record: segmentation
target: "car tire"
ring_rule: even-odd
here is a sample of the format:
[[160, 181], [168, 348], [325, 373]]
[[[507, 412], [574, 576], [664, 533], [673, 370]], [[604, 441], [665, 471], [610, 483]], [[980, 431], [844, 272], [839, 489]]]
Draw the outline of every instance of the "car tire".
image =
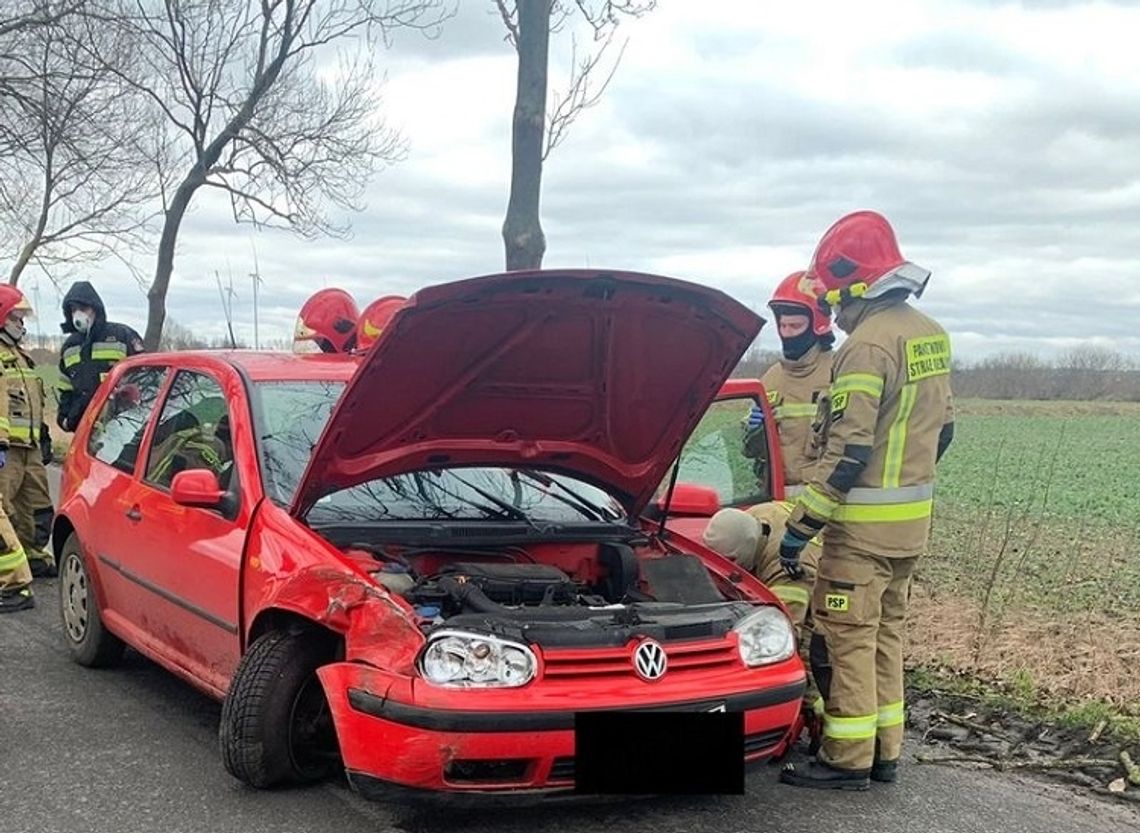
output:
[[86, 557], [77, 535], [73, 532], [66, 539], [60, 552], [58, 572], [59, 576], [60, 610], [65, 641], [72, 659], [79, 664], [88, 667], [106, 667], [116, 664], [123, 655], [125, 644], [104, 626], [99, 610], [95, 592], [90, 580]]
[[273, 631], [256, 638], [240, 661], [223, 703], [219, 731], [220, 748], [225, 769], [235, 778], [256, 788], [266, 788], [288, 783], [307, 783], [324, 780], [340, 767], [335, 731], [323, 690], [315, 671], [331, 659], [331, 651], [319, 637], [306, 633]]

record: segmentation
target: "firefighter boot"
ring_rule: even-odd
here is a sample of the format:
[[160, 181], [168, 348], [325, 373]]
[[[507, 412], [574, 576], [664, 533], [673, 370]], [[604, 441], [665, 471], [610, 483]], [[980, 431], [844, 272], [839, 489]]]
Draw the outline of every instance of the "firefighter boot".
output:
[[27, 554], [30, 567], [33, 577], [38, 578], [52, 578], [58, 576], [58, 570], [52, 557], [44, 551], [37, 551], [28, 549]]
[[870, 778], [874, 781], [884, 783], [893, 783], [897, 781], [898, 773], [898, 759], [885, 760], [880, 757], [881, 749], [880, 743], [876, 741], [875, 759], [870, 772]]
[[898, 760], [886, 761], [879, 760], [874, 763], [870, 772], [870, 778], [876, 782], [887, 783], [893, 783], [897, 780], [898, 766]]
[[780, 782], [794, 786], [821, 789], [863, 791], [869, 789], [869, 770], [847, 770], [834, 767], [816, 759], [804, 764], [786, 764], [780, 774]]
[[34, 608], [35, 604], [34, 595], [29, 585], [17, 588], [13, 587], [0, 588], [0, 614], [14, 612]]

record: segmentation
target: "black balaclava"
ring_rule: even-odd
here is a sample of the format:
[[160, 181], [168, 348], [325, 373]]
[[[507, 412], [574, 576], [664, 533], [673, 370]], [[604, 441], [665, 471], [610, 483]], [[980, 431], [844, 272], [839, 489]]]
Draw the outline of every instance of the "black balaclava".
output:
[[817, 343], [818, 338], [813, 331], [812, 322], [810, 311], [795, 305], [773, 305], [773, 311], [777, 317], [784, 315], [804, 315], [808, 317], [808, 325], [802, 334], [786, 339], [781, 336], [783, 357], [791, 362], [800, 358]]

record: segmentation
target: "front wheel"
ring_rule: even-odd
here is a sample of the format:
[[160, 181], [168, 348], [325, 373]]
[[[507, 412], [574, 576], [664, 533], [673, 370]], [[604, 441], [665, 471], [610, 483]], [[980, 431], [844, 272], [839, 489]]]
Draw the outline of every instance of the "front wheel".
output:
[[59, 569], [60, 608], [65, 638], [70, 655], [78, 664], [90, 667], [105, 667], [117, 663], [123, 655], [125, 644], [106, 629], [101, 618], [94, 590], [91, 584], [82, 548], [74, 531], [66, 539], [62, 548]]
[[284, 783], [307, 783], [325, 779], [336, 771], [340, 760], [331, 713], [316, 673], [316, 669], [330, 660], [330, 652], [320, 639], [311, 634], [274, 631], [263, 635], [253, 642], [239, 664], [223, 703], [219, 733], [220, 748], [225, 769], [234, 777], [254, 787], [265, 788]]

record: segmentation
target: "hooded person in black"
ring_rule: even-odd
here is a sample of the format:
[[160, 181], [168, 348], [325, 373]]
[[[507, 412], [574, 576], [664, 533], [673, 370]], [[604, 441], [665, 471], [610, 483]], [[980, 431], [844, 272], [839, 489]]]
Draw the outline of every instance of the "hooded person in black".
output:
[[75, 430], [97, 388], [115, 363], [126, 357], [143, 351], [142, 337], [128, 325], [108, 321], [102, 299], [89, 282], [80, 281], [73, 284], [64, 297], [62, 305], [64, 319], [61, 328], [68, 336], [63, 345], [59, 365], [60, 372], [58, 425], [65, 431], [71, 432]]

